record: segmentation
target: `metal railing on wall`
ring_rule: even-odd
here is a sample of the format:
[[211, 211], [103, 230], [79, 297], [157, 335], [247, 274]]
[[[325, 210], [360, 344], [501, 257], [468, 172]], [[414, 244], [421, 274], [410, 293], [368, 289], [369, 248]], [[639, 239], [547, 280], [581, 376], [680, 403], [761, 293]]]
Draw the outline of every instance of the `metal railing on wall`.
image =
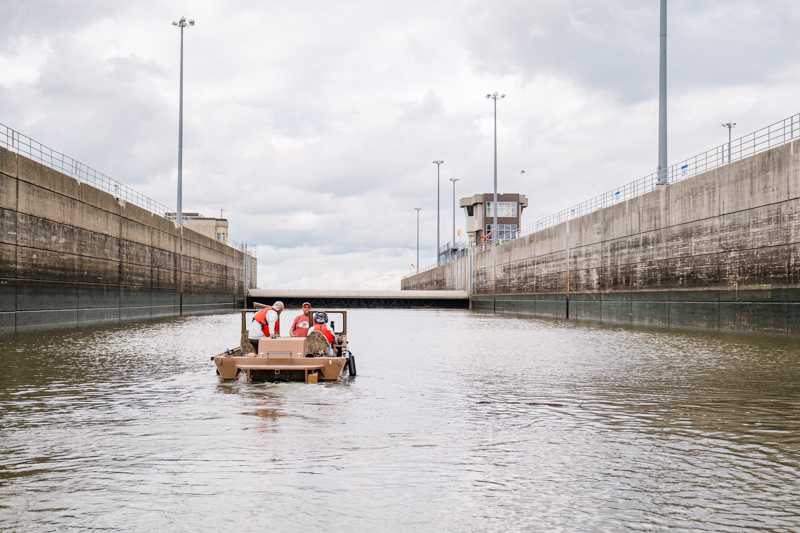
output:
[[[784, 144], [800, 138], [800, 113], [755, 131], [732, 141], [670, 166], [662, 176], [661, 184], [672, 184]], [[522, 227], [507, 239], [501, 240], [489, 240], [486, 244], [474, 245], [467, 255], [552, 227], [572, 219], [583, 216], [623, 201], [649, 193], [659, 186], [659, 173], [653, 173], [644, 177]], [[433, 264], [419, 270], [420, 273], [427, 271], [462, 257], [458, 254], [440, 260], [439, 264]], [[416, 275], [416, 271], [403, 277], [403, 279]]]
[[[96, 188], [111, 194], [116, 198], [133, 204], [165, 218], [171, 218], [166, 215], [173, 212], [171, 220], [175, 219], [175, 210], [160, 203], [86, 165], [62, 153], [52, 149], [29, 137], [5, 125], [0, 122], [0, 145], [11, 151], [47, 166], [55, 170]], [[213, 228], [192, 223], [185, 219], [183, 224], [186, 228], [214, 239], [245, 253], [250, 256], [254, 247], [219, 235]]]

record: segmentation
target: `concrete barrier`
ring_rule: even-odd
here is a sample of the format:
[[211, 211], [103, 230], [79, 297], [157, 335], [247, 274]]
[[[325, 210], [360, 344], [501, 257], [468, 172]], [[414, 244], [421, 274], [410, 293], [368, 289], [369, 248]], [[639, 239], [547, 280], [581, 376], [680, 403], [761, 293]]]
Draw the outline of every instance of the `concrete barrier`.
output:
[[309, 302], [313, 309], [366, 308], [440, 308], [463, 309], [468, 307], [469, 297], [466, 291], [459, 290], [453, 291], [433, 290], [429, 291], [397, 290], [392, 291], [370, 290], [291, 290], [269, 289], [250, 289], [247, 295], [248, 308], [255, 303], [270, 305], [277, 301], [282, 301], [287, 308], [300, 308], [304, 302]]
[[795, 141], [699, 175], [504, 244], [462, 260], [461, 266], [450, 264], [404, 279], [402, 289], [457, 289], [454, 273], [468, 266], [468, 282], [473, 309], [537, 316], [565, 317], [614, 323], [675, 327], [800, 334], [800, 141]]
[[[244, 279], [245, 261], [249, 261], [252, 273], [256, 268], [255, 259], [215, 240], [185, 228], [181, 253], [181, 233], [172, 222], [13, 152], [0, 147], [0, 332], [104, 323], [179, 315], [192, 314], [226, 311], [243, 305], [245, 292]], [[183, 270], [182, 303], [180, 277], [181, 265]]]

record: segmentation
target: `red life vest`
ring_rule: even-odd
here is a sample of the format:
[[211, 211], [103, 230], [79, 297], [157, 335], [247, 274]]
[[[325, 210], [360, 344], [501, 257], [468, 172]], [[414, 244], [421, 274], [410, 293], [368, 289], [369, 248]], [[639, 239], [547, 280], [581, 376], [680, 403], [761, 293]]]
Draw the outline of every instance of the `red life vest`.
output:
[[278, 315], [278, 320], [274, 326], [275, 335], [279, 335], [280, 329], [280, 312], [279, 312], [271, 307], [264, 307], [253, 316], [253, 320], [254, 320], [261, 325], [262, 332], [268, 337], [270, 336], [268, 323], [266, 316], [267, 312], [271, 310], [275, 310]]
[[326, 338], [330, 342], [334, 342], [334, 335], [332, 331], [324, 324], [316, 324], [313, 329], [313, 331], [320, 331]]

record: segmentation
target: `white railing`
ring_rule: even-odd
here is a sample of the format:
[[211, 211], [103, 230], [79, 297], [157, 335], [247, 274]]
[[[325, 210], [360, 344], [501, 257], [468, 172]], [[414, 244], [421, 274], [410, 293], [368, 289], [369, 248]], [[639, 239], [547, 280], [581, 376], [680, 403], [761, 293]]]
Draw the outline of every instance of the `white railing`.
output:
[[[670, 166], [662, 176], [661, 184], [672, 184], [722, 166], [787, 143], [800, 137], [800, 113], [795, 115], [695, 156]], [[483, 245], [474, 245], [470, 253], [493, 246], [552, 227], [567, 221], [599, 210], [612, 205], [650, 192], [659, 185], [659, 174], [654, 173], [571, 207], [555, 213], [519, 229], [512, 239], [500, 240], [489, 240]], [[455, 256], [420, 269], [420, 273], [430, 270], [455, 259]], [[415, 273], [405, 275], [403, 279], [416, 275]]]
[[[172, 220], [175, 220], [174, 210], [111, 178], [92, 168], [62, 153], [52, 149], [25, 135], [5, 125], [0, 122], [0, 145], [11, 151], [38, 162], [87, 184], [111, 194], [116, 198], [133, 204], [162, 217], [169, 218], [166, 214], [173, 212]], [[193, 224], [188, 220], [184, 220], [185, 227], [224, 243], [251, 256], [254, 247], [219, 235], [212, 229]]]

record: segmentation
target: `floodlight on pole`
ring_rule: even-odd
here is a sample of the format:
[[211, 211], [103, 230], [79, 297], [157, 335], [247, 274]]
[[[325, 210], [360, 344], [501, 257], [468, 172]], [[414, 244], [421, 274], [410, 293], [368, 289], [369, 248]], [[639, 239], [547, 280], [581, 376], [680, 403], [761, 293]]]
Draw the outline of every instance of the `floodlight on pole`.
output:
[[419, 274], [419, 213], [421, 209], [422, 208], [414, 208], [417, 212], [417, 255], [416, 266], [417, 274]]
[[437, 261], [437, 265], [439, 264], [440, 244], [440, 166], [443, 162], [443, 160], [436, 160], [432, 162], [437, 165], [437, 249], [436, 253]]
[[[732, 128], [736, 126], [736, 123], [733, 123], [729, 121], [728, 123], [721, 124], [723, 128], [724, 127], [728, 128], [729, 130], [728, 154], [728, 163], [732, 162], [731, 161], [731, 143], [732, 135], [731, 137], [732, 129]], [[722, 161], [724, 164], [724, 152], [723, 155], [723, 161]]]
[[497, 214], [498, 210], [497, 179], [497, 100], [505, 97], [505, 95], [495, 92], [486, 95], [486, 99], [494, 99], [494, 184], [493, 215], [493, 229], [496, 229], [498, 224], [498, 219]]
[[667, 56], [667, 0], [661, 0], [660, 5], [660, 33], [659, 76], [659, 120], [657, 184], [664, 185], [668, 184], [667, 167]]
[[180, 229], [179, 268], [179, 314], [183, 317], [183, 273], [182, 269], [183, 261], [183, 227], [182, 204], [182, 156], [183, 134], [183, 40], [184, 28], [188, 26], [194, 26], [195, 20], [187, 20], [184, 16], [177, 22], [173, 22], [173, 25], [181, 28], [180, 66], [179, 119], [179, 142], [178, 165], [178, 180], [177, 199], [176, 222]]
[[195, 25], [195, 20], [188, 20], [183, 16], [179, 21], [171, 23], [175, 26], [180, 27], [181, 31], [180, 64], [180, 80], [179, 113], [179, 142], [178, 165], [178, 181], [177, 204], [176, 221], [182, 231], [183, 226], [182, 209], [182, 156], [183, 134], [183, 40], [184, 28]]

